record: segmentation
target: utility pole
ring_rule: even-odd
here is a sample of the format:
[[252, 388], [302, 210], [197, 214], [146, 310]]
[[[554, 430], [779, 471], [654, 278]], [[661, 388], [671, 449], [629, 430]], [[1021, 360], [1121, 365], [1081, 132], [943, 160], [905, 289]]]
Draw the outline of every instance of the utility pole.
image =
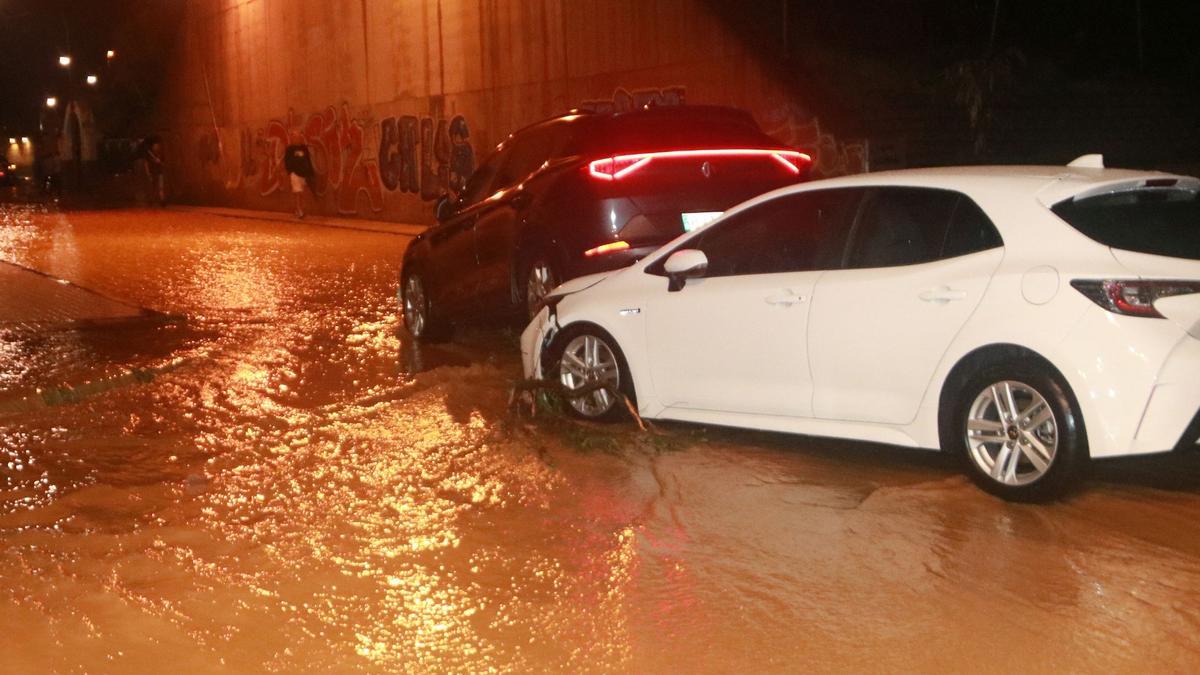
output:
[[785, 59], [790, 56], [789, 33], [789, 0], [781, 0], [782, 28], [782, 46]]
[[995, 48], [998, 22], [1001, 0], [994, 0], [994, 5], [988, 49], [988, 55], [993, 55]]
[[1145, 53], [1144, 49], [1145, 43], [1144, 38], [1143, 11], [1142, 0], [1135, 0], [1136, 24], [1136, 33], [1138, 57], [1138, 65], [1139, 73], [1145, 73]]

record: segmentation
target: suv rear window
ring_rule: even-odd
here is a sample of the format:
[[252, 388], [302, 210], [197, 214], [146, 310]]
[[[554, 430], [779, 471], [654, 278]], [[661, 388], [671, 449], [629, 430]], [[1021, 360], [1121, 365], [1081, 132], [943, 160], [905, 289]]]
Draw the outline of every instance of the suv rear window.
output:
[[1076, 200], [1066, 200], [1051, 208], [1057, 216], [1088, 237], [1106, 246], [1129, 251], [1196, 260], [1200, 260], [1200, 201], [1197, 193], [1189, 190], [1153, 188], [1123, 191]]

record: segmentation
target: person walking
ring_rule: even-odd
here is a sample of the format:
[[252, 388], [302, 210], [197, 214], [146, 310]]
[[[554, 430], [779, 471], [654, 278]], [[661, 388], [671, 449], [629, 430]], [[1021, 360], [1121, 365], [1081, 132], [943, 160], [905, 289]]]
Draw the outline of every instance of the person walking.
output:
[[315, 171], [308, 146], [302, 142], [297, 142], [285, 147], [285, 168], [289, 174], [292, 194], [294, 198], [295, 214], [297, 218], [302, 219], [306, 216], [303, 209], [303, 193], [315, 176]]
[[157, 139], [152, 139], [145, 153], [145, 169], [151, 185], [152, 194], [157, 197], [159, 206], [166, 206], [163, 152], [162, 142]]

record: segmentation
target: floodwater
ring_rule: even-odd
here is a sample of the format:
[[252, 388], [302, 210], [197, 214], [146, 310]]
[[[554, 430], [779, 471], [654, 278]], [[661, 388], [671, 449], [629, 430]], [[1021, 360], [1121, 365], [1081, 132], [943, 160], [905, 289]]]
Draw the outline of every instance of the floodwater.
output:
[[457, 344], [420, 349], [403, 336], [393, 294], [406, 236], [168, 210], [59, 213], [39, 206], [0, 206], [0, 259], [155, 313], [119, 320], [7, 324], [0, 306], [0, 670], [11, 672], [267, 671], [532, 672], [1034, 671], [1195, 672], [1200, 665], [1200, 467], [1194, 457], [1173, 457], [1105, 465], [1072, 500], [1045, 506], [1008, 505], [977, 490], [937, 453], [689, 426], [582, 425], [549, 411], [509, 410], [509, 388], [519, 374], [515, 333], [499, 329], [468, 332]]

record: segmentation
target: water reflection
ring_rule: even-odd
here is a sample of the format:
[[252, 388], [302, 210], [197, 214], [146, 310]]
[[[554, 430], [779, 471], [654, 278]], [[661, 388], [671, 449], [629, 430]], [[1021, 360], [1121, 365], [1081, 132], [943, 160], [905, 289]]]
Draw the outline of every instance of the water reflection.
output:
[[[932, 456], [809, 439], [660, 425], [654, 437], [627, 426], [598, 428], [543, 414], [531, 420], [508, 415], [508, 386], [519, 372], [513, 335], [498, 331], [465, 333], [452, 345], [419, 346], [405, 338], [393, 296], [403, 238], [157, 212], [153, 215], [72, 213], [77, 282], [152, 308], [189, 315], [185, 324], [52, 339], [40, 335], [0, 341], [0, 376], [23, 387], [157, 367], [155, 378], [66, 404], [0, 414], [0, 648], [10, 671], [140, 671], [172, 666], [195, 671], [710, 671], [1042, 669], [1048, 662], [1079, 670], [1190, 670], [1195, 661], [1200, 579], [1196, 483], [1101, 483], [1077, 500], [1044, 508], [1004, 505], [972, 487], [950, 463]], [[0, 256], [53, 267], [56, 222], [33, 215], [14, 232], [0, 228]]]

